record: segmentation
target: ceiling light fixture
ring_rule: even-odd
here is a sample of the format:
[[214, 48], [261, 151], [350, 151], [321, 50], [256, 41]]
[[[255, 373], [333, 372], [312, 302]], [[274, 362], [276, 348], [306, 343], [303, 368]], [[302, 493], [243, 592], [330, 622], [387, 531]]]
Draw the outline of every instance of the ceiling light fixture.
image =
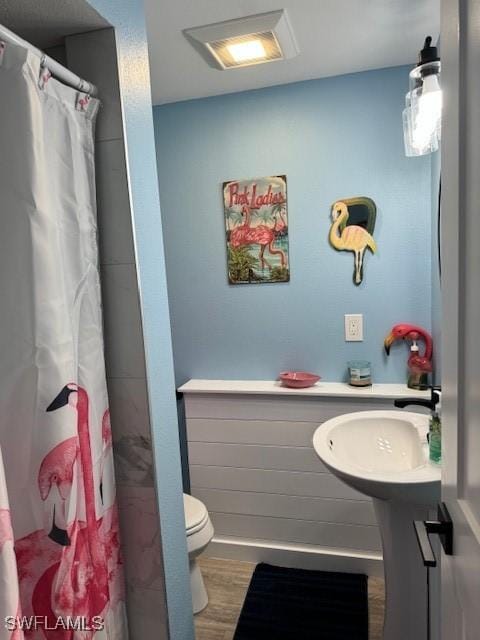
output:
[[425, 40], [424, 48], [420, 51], [418, 65], [409, 73], [409, 91], [406, 95], [406, 106], [403, 112], [403, 120], [405, 151], [407, 156], [416, 156], [428, 154], [438, 149], [441, 135], [442, 93], [439, 82], [441, 66], [436, 47], [431, 46], [432, 37], [428, 36]]
[[233, 43], [226, 46], [230, 54], [236, 63], [241, 63], [258, 60], [266, 58], [267, 54], [261, 40], [257, 39], [254, 39], [243, 42]]
[[285, 10], [279, 10], [270, 12], [188, 29], [184, 30], [184, 35], [211, 67], [221, 70], [249, 66], [293, 57], [297, 55], [299, 51]]

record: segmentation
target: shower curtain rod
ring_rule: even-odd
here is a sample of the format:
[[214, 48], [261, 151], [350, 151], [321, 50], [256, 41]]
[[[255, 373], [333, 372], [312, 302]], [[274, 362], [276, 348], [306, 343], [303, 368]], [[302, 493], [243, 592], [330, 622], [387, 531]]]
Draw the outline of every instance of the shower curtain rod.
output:
[[22, 39], [0, 23], [0, 38], [12, 44], [21, 46], [28, 49], [40, 57], [42, 66], [47, 68], [53, 76], [62, 82], [78, 90], [93, 96], [97, 95], [97, 89], [93, 84], [81, 78], [28, 42]]

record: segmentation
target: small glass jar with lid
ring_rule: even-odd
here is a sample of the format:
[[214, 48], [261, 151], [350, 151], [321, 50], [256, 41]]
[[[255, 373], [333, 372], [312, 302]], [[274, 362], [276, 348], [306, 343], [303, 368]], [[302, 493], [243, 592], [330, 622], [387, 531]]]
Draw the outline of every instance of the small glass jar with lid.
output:
[[357, 360], [348, 362], [348, 369], [349, 383], [351, 386], [362, 387], [371, 386], [372, 382], [371, 371], [371, 362], [364, 360]]

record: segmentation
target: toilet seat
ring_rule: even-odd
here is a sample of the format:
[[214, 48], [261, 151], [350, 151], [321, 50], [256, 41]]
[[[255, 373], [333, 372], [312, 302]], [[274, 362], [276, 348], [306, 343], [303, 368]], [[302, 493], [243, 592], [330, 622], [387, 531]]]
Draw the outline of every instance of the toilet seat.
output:
[[199, 500], [188, 494], [183, 494], [186, 529], [186, 533], [187, 537], [192, 535], [202, 530], [207, 524], [209, 520], [208, 512], [204, 504]]
[[187, 494], [183, 494], [185, 519], [187, 548], [189, 559], [191, 589], [194, 614], [198, 613], [206, 607], [208, 603], [208, 596], [200, 569], [196, 559], [206, 548], [211, 541], [214, 535], [214, 530], [206, 506], [199, 500]]

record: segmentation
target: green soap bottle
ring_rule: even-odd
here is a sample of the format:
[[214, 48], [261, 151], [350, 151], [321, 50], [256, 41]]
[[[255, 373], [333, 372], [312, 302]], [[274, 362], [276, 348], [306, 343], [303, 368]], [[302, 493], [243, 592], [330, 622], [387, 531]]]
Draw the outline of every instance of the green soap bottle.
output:
[[431, 461], [437, 464], [441, 463], [442, 454], [441, 441], [441, 420], [438, 414], [434, 412], [431, 417], [430, 421], [429, 430], [429, 457]]

